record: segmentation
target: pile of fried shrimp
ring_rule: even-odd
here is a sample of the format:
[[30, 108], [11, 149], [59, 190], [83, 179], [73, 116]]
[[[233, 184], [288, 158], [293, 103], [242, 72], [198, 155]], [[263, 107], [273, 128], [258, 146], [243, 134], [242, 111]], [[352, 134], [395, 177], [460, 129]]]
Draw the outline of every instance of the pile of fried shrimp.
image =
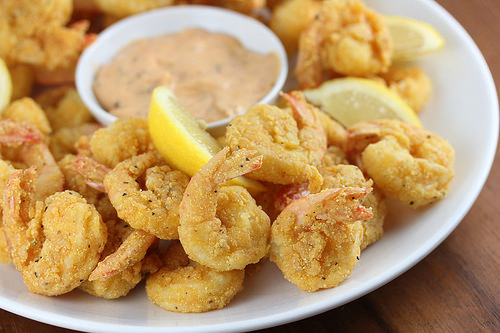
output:
[[[0, 6], [0, 55], [8, 65], [13, 81], [13, 99], [0, 115], [0, 261], [17, 269], [30, 292], [53, 297], [76, 289], [107, 300], [124, 297], [144, 279], [146, 294], [154, 304], [173, 312], [204, 312], [224, 308], [243, 288], [246, 275], [255, 274], [266, 260], [275, 263], [286, 279], [307, 293], [338, 286], [354, 270], [363, 250], [382, 237], [387, 209], [386, 200], [398, 201], [414, 210], [429, 206], [445, 197], [454, 174], [454, 150], [448, 142], [432, 132], [395, 120], [365, 121], [346, 128], [307, 101], [300, 90], [316, 87], [328, 79], [345, 76], [367, 77], [382, 82], [405, 99], [417, 113], [424, 107], [431, 89], [430, 79], [419, 67], [398, 67], [391, 62], [392, 42], [381, 17], [358, 0], [218, 1], [185, 1], [163, 0], [123, 1], [97, 0], [92, 1], [50, 0], [45, 1], [5, 0]], [[299, 87], [282, 95], [278, 105], [255, 105], [229, 123], [224, 136], [217, 139], [222, 149], [192, 177], [168, 165], [155, 147], [149, 133], [146, 118], [119, 119], [108, 127], [96, 123], [73, 86], [74, 68], [80, 54], [105, 25], [137, 12], [180, 3], [222, 6], [260, 18], [259, 11], [265, 8], [270, 14], [266, 23], [278, 34], [290, 54], [299, 52], [295, 72]], [[258, 181], [264, 190], [251, 190], [227, 181], [242, 176]]]

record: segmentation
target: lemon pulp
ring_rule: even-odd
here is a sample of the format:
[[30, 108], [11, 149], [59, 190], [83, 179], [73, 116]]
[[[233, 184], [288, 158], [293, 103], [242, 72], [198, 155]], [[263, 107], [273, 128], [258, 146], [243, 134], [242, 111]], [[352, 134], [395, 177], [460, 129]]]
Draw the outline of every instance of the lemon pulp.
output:
[[425, 22], [406, 17], [392, 16], [385, 16], [384, 18], [392, 38], [394, 47], [393, 60], [405, 60], [417, 56], [440, 50], [444, 45], [444, 39], [434, 27]]
[[304, 91], [305, 98], [319, 107], [325, 112], [347, 127], [361, 121], [366, 121], [378, 119], [397, 119], [421, 127], [419, 118], [403, 99], [389, 89], [383, 84], [372, 80], [359, 78], [343, 78], [327, 81], [317, 88]]

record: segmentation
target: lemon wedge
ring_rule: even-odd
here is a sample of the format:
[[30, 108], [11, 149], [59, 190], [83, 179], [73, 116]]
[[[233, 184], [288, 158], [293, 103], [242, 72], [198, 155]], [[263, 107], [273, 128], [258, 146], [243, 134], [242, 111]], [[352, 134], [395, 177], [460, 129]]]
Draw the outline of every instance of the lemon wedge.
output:
[[[193, 175], [215, 155], [221, 149], [217, 142], [210, 134], [200, 127], [199, 123], [191, 116], [179, 102], [171, 90], [163, 86], [154, 89], [151, 100], [148, 116], [148, 122], [150, 134], [156, 147], [169, 164], [191, 176]], [[265, 190], [264, 186], [256, 181], [242, 177], [231, 180], [228, 184], [239, 185], [246, 187], [251, 192], [259, 192]]]
[[12, 92], [12, 83], [9, 71], [5, 63], [1, 57], [0, 60], [0, 113], [9, 103], [11, 98]]
[[303, 91], [306, 99], [319, 107], [325, 112], [347, 127], [361, 121], [366, 121], [378, 119], [396, 119], [421, 127], [420, 121], [418, 117], [402, 98], [393, 92], [380, 82], [361, 78], [353, 78], [349, 77], [327, 81], [317, 88]]
[[394, 16], [383, 16], [393, 40], [394, 47], [393, 60], [405, 60], [417, 56], [433, 52], [441, 49], [444, 45], [444, 39], [434, 27], [425, 22], [406, 17]]

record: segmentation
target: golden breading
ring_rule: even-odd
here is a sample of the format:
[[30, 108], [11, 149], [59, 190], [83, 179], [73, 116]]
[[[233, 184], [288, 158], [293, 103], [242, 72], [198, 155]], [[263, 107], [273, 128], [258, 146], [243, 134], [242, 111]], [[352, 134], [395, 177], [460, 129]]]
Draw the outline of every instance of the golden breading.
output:
[[393, 48], [391, 37], [382, 17], [378, 14], [364, 6], [362, 2], [357, 0], [328, 0], [323, 2], [320, 12], [300, 37], [298, 59], [295, 71], [299, 85], [303, 89], [314, 88], [320, 85], [324, 80], [332, 77], [336, 74], [355, 76], [367, 76], [386, 71], [390, 67]]
[[180, 213], [179, 238], [189, 258], [219, 271], [226, 271], [234, 269], [243, 269], [249, 264], [257, 262], [266, 255], [269, 247], [270, 227], [270, 219], [258, 205], [246, 189], [240, 186], [220, 186], [226, 181], [245, 174], [259, 167], [262, 162], [262, 158], [253, 152], [242, 150], [237, 151], [230, 155], [227, 146], [217, 154], [191, 178], [181, 202]]
[[46, 135], [51, 133], [52, 129], [45, 113], [42, 109], [32, 98], [28, 97], [24, 97], [13, 102], [2, 112], [2, 117], [5, 119], [11, 119], [20, 122], [25, 122], [29, 123], [37, 128], [41, 133]]
[[261, 168], [249, 173], [247, 177], [277, 184], [297, 184], [308, 182], [312, 188], [318, 189], [321, 185], [322, 180], [316, 167], [321, 161], [326, 151], [326, 136], [318, 115], [317, 109], [305, 101], [301, 93], [294, 92], [286, 95], [293, 107], [284, 109], [269, 105], [257, 105], [250, 108], [247, 112], [232, 119], [226, 131], [226, 143], [232, 150], [245, 149], [254, 150], [263, 155], [263, 162]]
[[270, 255], [270, 260], [276, 263], [282, 272], [285, 278], [296, 285], [301, 289], [310, 292], [325, 288], [335, 287], [351, 273], [359, 259], [363, 228], [360, 221], [372, 217], [371, 212], [359, 204], [358, 199], [369, 193], [369, 188], [363, 188], [343, 187], [320, 192], [295, 201], [287, 206], [272, 225], [272, 233]]
[[[220, 272], [210, 268], [189, 260], [183, 250], [179, 242], [174, 242], [169, 248], [165, 256], [165, 261], [171, 263], [157, 272], [149, 276], [146, 281], [146, 292], [149, 299], [157, 305], [167, 310], [175, 312], [205, 312], [222, 308], [228, 304], [234, 297], [239, 292], [243, 289], [244, 270], [235, 270]], [[172, 263], [174, 262], [179, 264], [176, 266]]]
[[51, 69], [68, 65], [76, 59], [84, 47], [86, 27], [81, 25], [66, 27], [72, 12], [72, 0], [48, 0], [44, 1], [16, 0], [2, 0], [0, 10], [0, 56], [10, 64], [26, 64], [42, 66]]
[[401, 201], [411, 207], [416, 208], [431, 204], [444, 197], [454, 176], [454, 151], [449, 142], [429, 131], [395, 120], [379, 120], [355, 124], [348, 129], [348, 138], [346, 150], [353, 160], [360, 161], [360, 166], [373, 180], [382, 193], [388, 197]]
[[89, 275], [97, 263], [106, 242], [107, 236], [106, 227], [93, 205], [89, 205], [78, 193], [70, 191], [55, 193], [44, 201], [33, 202], [32, 198], [34, 174], [32, 168], [25, 171], [15, 171], [10, 178], [4, 194], [4, 226], [5, 234], [9, 244], [12, 261], [17, 269], [22, 275], [24, 281], [28, 288], [34, 293], [51, 296], [67, 293], [80, 285]]
[[321, 6], [321, 2], [316, 0], [291, 0], [282, 3], [275, 7], [272, 13], [269, 25], [271, 29], [281, 40], [288, 54], [292, 54], [297, 50], [299, 41], [300, 34], [302, 33], [314, 18]]

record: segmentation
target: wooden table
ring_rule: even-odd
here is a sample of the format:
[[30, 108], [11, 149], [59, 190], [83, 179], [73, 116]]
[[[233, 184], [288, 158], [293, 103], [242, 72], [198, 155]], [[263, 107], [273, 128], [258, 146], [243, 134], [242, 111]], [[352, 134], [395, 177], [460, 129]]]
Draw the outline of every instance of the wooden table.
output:
[[[496, 159], [486, 184], [473, 207], [455, 231], [433, 252], [413, 268], [388, 284], [373, 292], [357, 300], [338, 308], [305, 320], [262, 331], [263, 332], [377, 332], [381, 331], [414, 332], [500, 332], [500, 224], [500, 201], [497, 196], [500, 192], [500, 163], [499, 154], [497, 149]], [[497, 84], [500, 85], [500, 0], [438, 0], [466, 29], [477, 43], [489, 65]], [[69, 332], [71, 331], [40, 323], [0, 310], [0, 333], [23, 332]]]

